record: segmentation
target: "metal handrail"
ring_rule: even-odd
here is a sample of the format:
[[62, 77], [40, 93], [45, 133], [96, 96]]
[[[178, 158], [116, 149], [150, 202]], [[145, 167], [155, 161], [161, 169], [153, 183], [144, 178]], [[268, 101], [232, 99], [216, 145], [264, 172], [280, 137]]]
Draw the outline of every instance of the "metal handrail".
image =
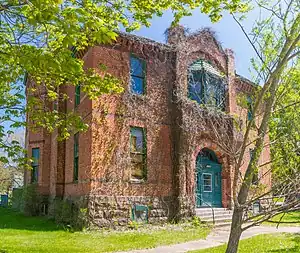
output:
[[201, 203], [203, 203], [207, 204], [207, 206], [211, 209], [213, 218], [213, 225], [215, 225], [215, 215], [213, 207], [208, 203], [204, 201], [201, 199]]

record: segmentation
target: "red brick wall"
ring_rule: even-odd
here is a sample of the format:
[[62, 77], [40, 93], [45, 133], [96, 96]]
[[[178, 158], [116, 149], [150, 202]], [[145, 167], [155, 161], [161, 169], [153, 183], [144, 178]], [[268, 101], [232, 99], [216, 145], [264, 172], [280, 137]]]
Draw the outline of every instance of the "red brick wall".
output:
[[[40, 130], [42, 131], [36, 132], [29, 131], [28, 134], [28, 144], [27, 142], [28, 157], [32, 157], [32, 149], [35, 148], [39, 148], [40, 150], [39, 166], [38, 173], [38, 183], [41, 194], [47, 195], [49, 194], [50, 170], [49, 171], [50, 163], [50, 156], [51, 148], [50, 137], [44, 130]], [[27, 170], [26, 172], [25, 170], [25, 182], [30, 184], [31, 180], [31, 175], [32, 171]]]
[[[81, 102], [75, 110], [90, 127], [87, 132], [79, 134], [79, 182], [73, 183], [74, 155], [74, 139], [72, 135], [69, 139], [62, 143], [56, 143], [56, 133], [50, 135], [42, 131], [38, 133], [28, 133], [28, 148], [41, 147], [39, 184], [43, 193], [53, 195], [80, 196], [92, 193], [100, 195], [121, 196], [169, 196], [174, 194], [176, 165], [174, 161], [176, 156], [174, 147], [176, 143], [177, 137], [173, 130], [177, 127], [174, 123], [174, 101], [171, 100], [176, 86], [187, 94], [187, 80], [186, 73], [188, 65], [201, 58], [211, 61], [212, 65], [228, 76], [228, 98], [226, 111], [231, 114], [238, 114], [245, 121], [247, 112], [236, 103], [238, 93], [242, 91], [250, 92], [252, 88], [246, 83], [241, 86], [235, 76], [234, 58], [233, 52], [229, 50], [223, 51], [212, 37], [207, 34], [199, 34], [187, 38], [182, 44], [178, 44], [178, 50], [175, 57], [174, 49], [150, 43], [140, 43], [134, 39], [121, 36], [113, 47], [103, 46], [96, 46], [88, 50], [84, 56], [85, 68], [99, 68], [99, 64], [105, 64], [109, 72], [120, 79], [125, 93], [112, 95], [103, 95], [92, 102], [82, 91]], [[184, 164], [180, 164], [179, 174], [182, 175], [180, 182], [180, 195], [194, 197], [195, 180], [194, 176], [196, 156], [202, 148], [209, 148], [215, 151], [223, 166], [222, 177], [223, 207], [229, 206], [230, 202], [232, 169], [229, 159], [215, 142], [202, 133], [198, 133], [198, 141], [187, 156], [189, 160]], [[130, 132], [130, 126], [137, 126], [146, 128], [147, 146], [147, 181], [142, 183], [131, 183], [130, 178], [129, 140]], [[145, 60], [147, 64], [146, 84], [146, 96], [135, 96], [129, 95], [129, 62], [130, 52]], [[66, 109], [69, 113], [74, 110], [75, 86], [68, 86], [61, 90], [71, 98], [66, 104]], [[261, 163], [267, 162], [271, 152], [268, 147], [262, 152]], [[248, 153], [246, 154], [242, 171], [244, 171], [249, 161]], [[270, 185], [271, 179], [269, 175], [262, 181]], [[260, 173], [266, 172], [266, 166]]]
[[[269, 163], [271, 159], [270, 154], [269, 137], [268, 135], [265, 137], [264, 148], [259, 159], [259, 170], [258, 175], [259, 173], [260, 182], [269, 188], [270, 188], [271, 184], [271, 174], [270, 172], [271, 164]], [[254, 92], [254, 86], [238, 78], [236, 78], [234, 83], [235, 85], [235, 93], [237, 97], [244, 97]], [[235, 109], [233, 112], [234, 115], [243, 120], [243, 128], [245, 129], [247, 121], [248, 113], [248, 109], [238, 104], [236, 98], [235, 103]], [[246, 149], [245, 157], [241, 169], [242, 174], [244, 174], [250, 161], [250, 150], [254, 148], [254, 142]], [[257, 132], [254, 128], [250, 133], [250, 138], [249, 142], [255, 140], [257, 136]], [[261, 116], [256, 116], [256, 124], [259, 125], [261, 121]]]
[[[49, 169], [50, 165], [50, 159], [51, 149], [50, 136], [45, 130], [40, 128], [38, 129], [32, 127], [26, 129], [26, 148], [28, 152], [28, 157], [31, 158], [32, 156], [32, 148], [39, 148], [40, 152], [38, 175], [37, 183], [38, 183], [41, 194], [48, 195], [49, 193], [50, 171]], [[35, 83], [31, 81], [27, 80], [26, 95], [37, 96], [44, 93], [43, 87], [40, 86], [36, 87]], [[24, 179], [25, 184], [30, 183], [31, 181], [31, 177], [32, 171], [27, 169], [24, 174], [25, 178]], [[27, 124], [30, 125], [33, 123], [30, 117], [31, 113], [35, 112], [27, 112]], [[33, 91], [29, 88], [35, 88], [35, 91]]]
[[[226, 112], [239, 118], [243, 121], [243, 126], [245, 127], [247, 116], [247, 110], [240, 107], [238, 103], [238, 99], [239, 93], [249, 93], [253, 92], [253, 85], [236, 78], [235, 69], [234, 55], [233, 51], [228, 49], [223, 51], [218, 44], [208, 32], [205, 31], [200, 33], [189, 36], [183, 34], [175, 39], [171, 38], [172, 44], [176, 45], [178, 50], [177, 55], [177, 79], [179, 90], [184, 90], [183, 94], [187, 94], [187, 80], [186, 75], [188, 66], [198, 59], [202, 59], [208, 61], [216, 68], [227, 76], [228, 89], [227, 92], [227, 103]], [[202, 148], [208, 148], [215, 152], [222, 164], [222, 205], [227, 208], [230, 204], [232, 170], [231, 162], [217, 142], [209, 131], [208, 132], [194, 133], [193, 139], [196, 139], [196, 145], [189, 141], [187, 145], [194, 145], [192, 148], [196, 152], [193, 154], [187, 154], [183, 152], [182, 157], [182, 163], [187, 157], [187, 165], [179, 167], [180, 181], [180, 194], [183, 196], [192, 196], [194, 201], [195, 183], [195, 163], [197, 155]], [[270, 151], [267, 146], [263, 152], [260, 159], [260, 164], [268, 159], [270, 155]], [[243, 162], [241, 170], [244, 173], [249, 162], [249, 153], [247, 149]], [[263, 178], [262, 182], [270, 186], [271, 180], [270, 173]], [[260, 175], [268, 170], [267, 165], [266, 168], [261, 168]], [[251, 139], [255, 138], [256, 133], [253, 131], [251, 134]], [[182, 150], [185, 148], [183, 144], [179, 149]], [[203, 124], [200, 119], [198, 124]], [[186, 113], [183, 111], [183, 115]]]
[[[92, 185], [92, 192], [99, 194], [106, 195], [155, 196], [168, 196], [172, 194], [172, 175], [170, 117], [169, 113], [169, 96], [172, 85], [169, 76], [170, 71], [168, 63], [162, 62], [155, 57], [142, 55], [138, 49], [130, 48], [121, 48], [118, 50], [100, 47], [93, 47], [92, 53], [93, 62], [96, 66], [100, 63], [105, 64], [110, 72], [122, 80], [125, 95], [103, 96], [96, 101], [93, 101], [93, 123], [91, 127], [93, 136], [92, 149], [92, 177], [95, 181]], [[130, 135], [130, 126], [137, 126], [145, 128], [147, 141], [147, 181], [142, 183], [132, 183], [130, 180], [129, 139]], [[146, 60], [147, 67], [146, 82], [146, 96], [136, 96], [133, 100], [125, 98], [130, 96], [128, 92], [129, 84], [129, 61], [130, 53], [135, 53], [135, 55]]]
[[[79, 159], [78, 178], [78, 182], [73, 182], [74, 172], [74, 135], [75, 133], [71, 134], [70, 138], [65, 141], [65, 170], [64, 181], [65, 185], [64, 194], [66, 196], [82, 196], [88, 194], [90, 189], [90, 179], [91, 159], [91, 155], [92, 135], [91, 128], [89, 128], [88, 131], [79, 133]], [[75, 113], [79, 114], [84, 122], [84, 123], [91, 125], [92, 113], [92, 101], [83, 93], [81, 88], [80, 100], [80, 104], [75, 108], [75, 86], [66, 86], [64, 92], [68, 95], [70, 99], [66, 102], [66, 108], [67, 112], [75, 111]], [[84, 67], [89, 68], [93, 67], [90, 61], [90, 56], [91, 54], [89, 50], [83, 58], [85, 62]]]

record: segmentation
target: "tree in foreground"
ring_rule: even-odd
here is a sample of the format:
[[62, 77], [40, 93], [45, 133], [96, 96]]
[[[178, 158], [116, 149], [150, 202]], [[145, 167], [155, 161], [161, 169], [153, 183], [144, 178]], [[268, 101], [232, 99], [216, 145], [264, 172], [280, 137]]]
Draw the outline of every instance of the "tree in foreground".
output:
[[[27, 123], [27, 127], [38, 128], [42, 127], [51, 132], [55, 129], [59, 129], [59, 138], [68, 138], [71, 132], [84, 131], [88, 127], [74, 112], [62, 113], [54, 109], [50, 105], [70, 98], [60, 92], [61, 86], [78, 85], [92, 99], [106, 93], [122, 92], [122, 86], [119, 80], [110, 75], [105, 67], [100, 65], [98, 70], [83, 68], [83, 60], [76, 57], [76, 52], [97, 44], [108, 44], [115, 41], [121, 28], [129, 32], [137, 30], [142, 26], [149, 27], [152, 16], [161, 16], [165, 10], [172, 10], [175, 24], [183, 16], [191, 15], [192, 10], [198, 8], [204, 13], [208, 14], [212, 21], [220, 20], [222, 10], [227, 10], [231, 12], [245, 11], [246, 5], [241, 0], [225, 1], [181, 1], [177, 0], [173, 1], [163, 0], [159, 1], [119, 0], [108, 1], [102, 0], [86, 0], [82, 1], [66, 0], [5, 0], [0, 3], [0, 112], [0, 148], [17, 162], [21, 147], [17, 141], [7, 143], [7, 138], [17, 128], [22, 127]], [[26, 92], [35, 96], [29, 96], [25, 106], [25, 89], [24, 82], [28, 77], [32, 84]], [[31, 122], [26, 122], [25, 117], [26, 112], [30, 113]], [[1, 156], [2, 162], [8, 162], [7, 157]]]
[[[246, 32], [241, 22], [237, 17], [233, 16], [247, 37], [257, 54], [257, 61], [253, 60], [253, 65], [257, 75], [256, 83], [261, 83], [262, 87], [258, 88], [253, 100], [252, 117], [243, 131], [242, 142], [231, 155], [234, 161], [233, 196], [234, 210], [229, 240], [226, 253], [237, 253], [241, 233], [246, 229], [270, 219], [277, 214], [300, 209], [299, 138], [299, 109], [300, 97], [299, 93], [300, 73], [300, 2], [295, 0], [281, 1], [257, 1], [258, 7], [262, 9], [263, 16], [270, 15], [266, 18], [257, 21], [250, 34]], [[269, 163], [273, 163], [271, 170], [267, 172], [273, 174], [273, 181], [270, 189], [258, 191], [253, 180], [260, 167]], [[239, 173], [243, 163], [243, 158], [247, 149], [251, 143], [254, 147], [251, 159], [244, 174]], [[272, 149], [272, 160], [266, 161], [263, 165], [259, 165], [259, 158], [265, 145], [270, 145]], [[263, 204], [263, 209], [257, 214], [249, 213], [249, 210], [257, 200]], [[251, 131], [256, 131], [256, 136], [253, 140], [250, 136]], [[268, 133], [270, 133], [271, 141], [265, 142]], [[281, 196], [275, 200], [274, 195]], [[260, 180], [267, 175], [261, 175]]]

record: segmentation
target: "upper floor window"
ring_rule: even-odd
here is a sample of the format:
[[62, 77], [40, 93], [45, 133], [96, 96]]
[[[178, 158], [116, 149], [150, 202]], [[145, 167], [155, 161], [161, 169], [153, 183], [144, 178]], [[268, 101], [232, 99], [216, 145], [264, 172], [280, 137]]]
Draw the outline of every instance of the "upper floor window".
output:
[[58, 110], [58, 100], [54, 100], [56, 101], [53, 101], [53, 110], [56, 111]]
[[146, 63], [145, 61], [134, 56], [131, 56], [130, 59], [130, 79], [131, 77], [130, 84], [130, 89], [132, 93], [136, 94], [141, 95], [145, 94], [146, 78], [145, 80], [146, 67]]
[[81, 98], [80, 96], [81, 88], [80, 84], [77, 84], [75, 87], [75, 107], [77, 107], [80, 103], [80, 98]]
[[191, 99], [196, 101], [200, 104], [206, 105], [207, 107], [211, 107], [218, 108], [225, 111], [225, 90], [226, 84], [224, 76], [218, 71], [209, 64], [202, 60], [198, 60], [191, 65], [188, 69], [188, 95]]
[[73, 180], [74, 182], [78, 181], [79, 167], [79, 135], [77, 132], [74, 136], [74, 159], [73, 176]]
[[251, 96], [248, 95], [247, 98], [247, 108], [248, 106], [247, 110], [248, 108], [247, 115], [247, 120], [249, 121], [253, 119], [253, 102]]
[[131, 179], [134, 180], [140, 181], [141, 180], [145, 180], [147, 176], [146, 167], [146, 143], [145, 132], [144, 128], [136, 127], [131, 127], [130, 130], [130, 146], [131, 168]]
[[31, 183], [35, 183], [38, 182], [38, 176], [39, 166], [40, 150], [39, 148], [33, 148], [32, 151], [32, 166], [31, 179]]

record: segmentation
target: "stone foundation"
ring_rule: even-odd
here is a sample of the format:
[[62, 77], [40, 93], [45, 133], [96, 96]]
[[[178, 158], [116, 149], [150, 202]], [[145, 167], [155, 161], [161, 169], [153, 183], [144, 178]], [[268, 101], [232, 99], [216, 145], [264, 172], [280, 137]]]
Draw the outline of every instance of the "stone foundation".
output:
[[[148, 214], [148, 219], [143, 223], [158, 224], [162, 224], [172, 220], [176, 221], [188, 219], [195, 215], [195, 211], [193, 199], [190, 197], [185, 196], [178, 199], [172, 196], [157, 197], [145, 196], [113, 196], [92, 195], [88, 196], [85, 196], [61, 199], [57, 198], [51, 200], [49, 199], [49, 210], [48, 215], [54, 217], [62, 222], [69, 223], [77, 220], [78, 210], [83, 208], [88, 211], [87, 216], [88, 226], [103, 228], [104, 227], [108, 227], [112, 228], [120, 226], [126, 226], [135, 220], [133, 216], [133, 209], [137, 206], [147, 208]], [[136, 221], [142, 223], [144, 221]], [[179, 211], [178, 208], [178, 202], [179, 204]], [[60, 208], [64, 205], [63, 209]]]
[[89, 216], [91, 223], [99, 227], [105, 227], [124, 226], [129, 224], [133, 220], [132, 217], [133, 208], [136, 206], [142, 206], [147, 207], [148, 211], [148, 223], [154, 224], [163, 223], [167, 222], [173, 215], [172, 211], [174, 208], [172, 207], [173, 203], [173, 196], [159, 197], [137, 196], [104, 196], [94, 195], [89, 197], [88, 203]]
[[195, 207], [194, 198], [193, 198], [189, 196], [181, 196], [183, 197], [179, 197], [179, 217], [180, 219], [184, 219], [189, 218], [195, 215]]

